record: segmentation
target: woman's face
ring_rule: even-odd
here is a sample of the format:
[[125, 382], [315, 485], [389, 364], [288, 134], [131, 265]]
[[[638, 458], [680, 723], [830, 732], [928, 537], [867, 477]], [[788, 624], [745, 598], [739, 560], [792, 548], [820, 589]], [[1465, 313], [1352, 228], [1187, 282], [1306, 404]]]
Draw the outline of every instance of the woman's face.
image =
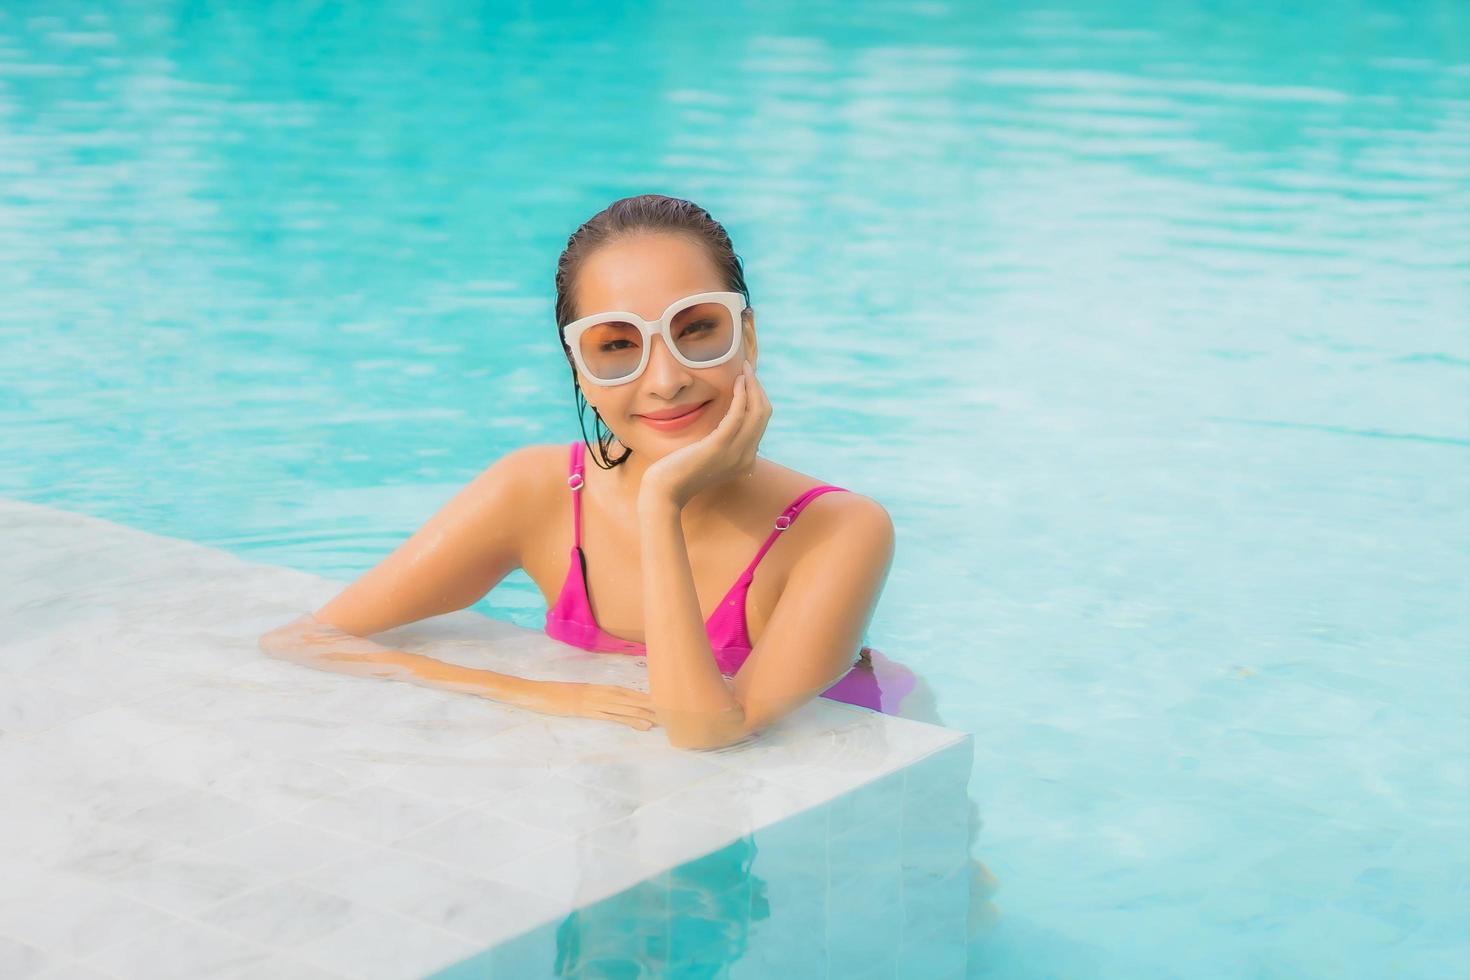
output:
[[[687, 368], [672, 355], [660, 334], [652, 337], [646, 370], [633, 381], [613, 386], [598, 386], [578, 371], [579, 382], [587, 402], [594, 407], [621, 444], [650, 461], [711, 432], [728, 411], [745, 358], [756, 364], [754, 317], [752, 312], [745, 314], [742, 351], [722, 364], [700, 369]], [[574, 319], [605, 311], [629, 311], [655, 321], [673, 301], [695, 293], [729, 289], [703, 247], [680, 235], [646, 233], [604, 245], [585, 259], [574, 286]], [[692, 407], [706, 401], [710, 402], [692, 423], [668, 431], [642, 420], [640, 414]]]

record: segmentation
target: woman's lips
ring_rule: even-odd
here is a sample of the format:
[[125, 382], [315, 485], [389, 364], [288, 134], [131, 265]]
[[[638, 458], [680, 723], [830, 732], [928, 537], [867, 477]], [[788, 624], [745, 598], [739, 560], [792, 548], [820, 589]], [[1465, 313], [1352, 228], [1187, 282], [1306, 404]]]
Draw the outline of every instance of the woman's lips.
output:
[[713, 400], [709, 400], [684, 415], [670, 419], [656, 419], [641, 415], [635, 416], [644, 423], [661, 431], [671, 431], [681, 429], [691, 424], [701, 416]]

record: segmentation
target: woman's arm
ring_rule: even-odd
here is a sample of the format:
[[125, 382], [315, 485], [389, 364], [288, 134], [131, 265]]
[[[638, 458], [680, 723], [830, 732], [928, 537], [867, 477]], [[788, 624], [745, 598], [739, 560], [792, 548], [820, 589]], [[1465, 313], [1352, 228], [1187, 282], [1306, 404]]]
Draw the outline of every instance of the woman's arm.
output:
[[454, 664], [380, 645], [366, 636], [472, 605], [522, 563], [522, 534], [539, 520], [547, 494], [540, 477], [561, 458], [560, 447], [528, 446], [504, 455], [460, 491], [402, 545], [323, 606], [261, 636], [257, 644], [268, 656], [327, 671], [394, 680], [472, 694], [550, 714], [580, 715], [618, 721], [640, 729], [651, 727], [653, 717], [646, 693], [616, 686], [533, 680]]
[[620, 686], [528, 679], [492, 671], [461, 666], [410, 652], [393, 649], [319, 621], [309, 613], [260, 637], [259, 648], [273, 658], [332, 672], [393, 680], [469, 694], [547, 714], [595, 718], [618, 722], [642, 731], [656, 724], [648, 694]]
[[530, 682], [523, 678], [464, 667], [388, 647], [366, 638], [370, 634], [470, 606], [521, 563], [521, 530], [526, 526], [523, 508], [535, 498], [535, 478], [541, 466], [535, 454], [546, 450], [530, 445], [503, 455], [464, 487], [406, 541], [314, 613], [308, 613], [259, 637], [258, 647], [269, 656], [318, 669], [359, 676], [376, 677], [464, 692], [513, 703]]
[[743, 712], [716, 663], [701, 614], [681, 520], [682, 508], [660, 494], [641, 495], [639, 506], [647, 662], [650, 691], [659, 722], [666, 731], [670, 745], [680, 748], [706, 748], [722, 733], [740, 728]]
[[881, 504], [858, 493], [831, 494], [803, 511], [803, 551], [795, 562], [760, 639], [728, 683], [716, 665], [699, 609], [678, 514], [652, 503], [645, 504], [643, 533], [646, 646], [651, 693], [658, 718], [675, 748], [716, 749], [742, 741], [821, 694], [851, 668], [886, 581], [896, 548], [893, 522]]
[[358, 676], [382, 678], [477, 695], [498, 701], [515, 704], [522, 700], [532, 681], [506, 674], [452, 664], [429, 657], [391, 648], [318, 620], [308, 612], [297, 619], [263, 635], [258, 644], [262, 651], [273, 658], [327, 671]]

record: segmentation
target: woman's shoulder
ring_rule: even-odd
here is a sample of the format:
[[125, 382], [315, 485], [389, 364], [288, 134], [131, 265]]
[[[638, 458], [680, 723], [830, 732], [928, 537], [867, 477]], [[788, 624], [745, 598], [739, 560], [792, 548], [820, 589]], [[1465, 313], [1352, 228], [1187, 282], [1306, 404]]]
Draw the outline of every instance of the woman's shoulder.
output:
[[533, 500], [542, 499], [559, 485], [564, 487], [569, 473], [569, 443], [534, 443], [520, 446], [504, 453], [492, 462], [491, 466], [513, 472], [517, 483]]
[[786, 534], [795, 538], [788, 553], [787, 577], [799, 566], [812, 563], [825, 570], [836, 564], [853, 571], [867, 568], [882, 569], [885, 575], [896, 548], [896, 532], [893, 520], [880, 502], [871, 496], [849, 489], [837, 481], [824, 480], [786, 467], [778, 467], [780, 490], [762, 510], [767, 515], [773, 507], [789, 506], [819, 487], [834, 486], [845, 492], [823, 492], [807, 498], [798, 518], [790, 524]]
[[468, 496], [482, 501], [499, 500], [498, 507], [524, 514], [541, 506], [552, 496], [558, 483], [565, 487], [568, 452], [567, 444], [527, 444], [504, 452], [487, 462], [469, 483], [464, 493]]
[[826, 492], [809, 499], [802, 511], [803, 517], [807, 524], [844, 525], [853, 520], [892, 524], [887, 511], [878, 500], [870, 496], [774, 462], [766, 459], [770, 469], [772, 482], [780, 487], [777, 496], [793, 501], [813, 489], [824, 486], [838, 486], [842, 492]]
[[508, 452], [506, 456], [514, 456], [540, 474], [545, 475], [553, 472], [558, 473], [564, 478], [569, 471], [569, 450], [570, 442], [558, 442], [554, 443], [534, 443], [521, 446]]

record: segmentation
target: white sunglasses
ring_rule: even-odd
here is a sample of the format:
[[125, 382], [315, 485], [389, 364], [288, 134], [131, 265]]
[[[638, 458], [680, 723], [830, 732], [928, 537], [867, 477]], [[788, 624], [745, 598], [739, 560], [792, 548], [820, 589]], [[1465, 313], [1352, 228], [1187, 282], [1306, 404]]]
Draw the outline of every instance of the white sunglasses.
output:
[[612, 386], [629, 383], [641, 375], [649, 363], [652, 335], [661, 334], [668, 349], [680, 363], [695, 370], [723, 364], [740, 352], [743, 335], [743, 313], [749, 308], [740, 292], [715, 291], [692, 294], [672, 302], [657, 321], [649, 321], [630, 311], [609, 311], [580, 318], [564, 327], [564, 338], [580, 371], [595, 385]]

